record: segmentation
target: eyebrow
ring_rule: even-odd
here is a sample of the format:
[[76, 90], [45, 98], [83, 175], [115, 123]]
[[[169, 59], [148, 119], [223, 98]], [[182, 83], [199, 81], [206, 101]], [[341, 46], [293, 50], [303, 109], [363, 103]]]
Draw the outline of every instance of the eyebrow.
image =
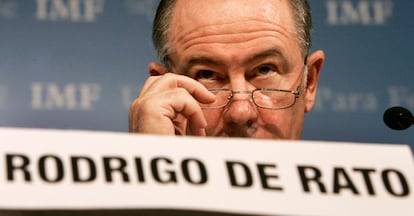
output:
[[286, 60], [283, 54], [277, 49], [268, 49], [255, 54], [248, 58], [243, 62], [246, 64], [250, 64], [256, 61], [258, 61], [271, 57], [278, 57], [282, 59], [283, 61], [287, 61]]
[[223, 62], [209, 57], [203, 56], [194, 56], [196, 57], [192, 57], [186, 64], [183, 71], [183, 74], [188, 74], [190, 69], [195, 65], [210, 65], [217, 66], [222, 65], [225, 63]]
[[[195, 56], [190, 59], [186, 64], [183, 71], [183, 74], [188, 74], [190, 69], [195, 65], [206, 65], [219, 66], [224, 64], [224, 62], [220, 60], [205, 56]], [[243, 64], [248, 65], [261, 60], [271, 57], [278, 57], [282, 59], [282, 62], [286, 62], [286, 58], [285, 57], [278, 49], [272, 49], [265, 50], [257, 53], [251, 56], [244, 60], [243, 59]]]

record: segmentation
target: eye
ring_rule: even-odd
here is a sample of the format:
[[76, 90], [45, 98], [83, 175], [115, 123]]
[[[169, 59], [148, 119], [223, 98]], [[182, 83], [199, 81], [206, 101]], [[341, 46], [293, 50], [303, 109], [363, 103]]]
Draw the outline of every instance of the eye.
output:
[[271, 66], [264, 65], [259, 67], [258, 67], [255, 73], [256, 76], [263, 76], [270, 75], [270, 74], [275, 72]]
[[201, 70], [196, 73], [195, 78], [197, 80], [203, 79], [205, 80], [209, 80], [216, 79], [217, 77], [215, 73], [215, 72], [208, 70]]

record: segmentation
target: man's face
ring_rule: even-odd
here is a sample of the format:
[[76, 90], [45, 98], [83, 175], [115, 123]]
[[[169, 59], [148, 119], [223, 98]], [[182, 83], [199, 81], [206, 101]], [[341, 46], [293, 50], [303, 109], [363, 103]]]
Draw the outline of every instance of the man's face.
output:
[[[236, 91], [249, 91], [259, 88], [285, 89], [294, 91], [302, 82], [302, 73], [304, 69], [304, 61], [296, 31], [292, 12], [287, 0], [259, 0], [255, 1], [247, 0], [210, 0], [206, 1], [188, 0], [178, 0], [174, 11], [169, 35], [172, 51], [170, 58], [173, 72], [189, 76], [197, 80], [209, 88], [224, 88]], [[235, 94], [230, 104], [223, 108], [203, 111], [208, 123], [206, 130], [207, 136], [230, 136], [264, 138], [299, 139], [301, 135], [305, 110], [309, 111], [313, 104], [307, 104], [307, 91], [303, 90], [300, 98], [297, 99], [295, 105], [287, 109], [273, 110], [259, 108], [253, 103], [249, 94]]]

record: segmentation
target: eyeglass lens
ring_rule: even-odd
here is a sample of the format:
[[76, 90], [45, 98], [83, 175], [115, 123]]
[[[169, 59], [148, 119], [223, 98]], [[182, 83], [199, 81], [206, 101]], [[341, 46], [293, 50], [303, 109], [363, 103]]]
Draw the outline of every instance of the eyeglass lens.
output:
[[226, 89], [213, 89], [209, 91], [216, 95], [216, 101], [210, 104], [199, 104], [204, 109], [212, 109], [225, 107], [231, 100], [234, 94], [251, 94], [253, 102], [258, 106], [263, 108], [274, 109], [286, 108], [294, 104], [295, 100], [295, 94], [289, 91], [275, 90], [257, 89], [251, 92], [249, 91], [236, 92]]

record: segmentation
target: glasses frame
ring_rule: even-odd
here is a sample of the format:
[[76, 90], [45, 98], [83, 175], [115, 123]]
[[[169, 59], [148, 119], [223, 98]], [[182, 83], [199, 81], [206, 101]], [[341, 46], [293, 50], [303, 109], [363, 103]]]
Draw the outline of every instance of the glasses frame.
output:
[[[212, 89], [208, 89], [210, 92], [214, 92], [225, 91], [230, 93], [228, 97], [227, 98], [227, 102], [223, 105], [211, 107], [200, 107], [204, 110], [208, 110], [219, 109], [226, 107], [229, 103], [230, 104], [235, 94], [250, 94], [251, 99], [254, 104], [258, 107], [264, 109], [273, 110], [277, 110], [286, 109], [291, 107], [295, 105], [297, 99], [299, 98], [304, 87], [303, 85], [302, 85], [304, 81], [303, 78], [304, 73], [306, 75], [308, 74], [304, 71], [307, 71], [307, 66], [306, 61], [306, 57], [305, 60], [304, 69], [302, 70], [300, 78], [302, 78], [301, 82], [300, 83], [294, 91], [290, 90], [282, 89], [260, 88], [257, 88], [253, 90], [249, 91], [235, 91], [231, 89], [222, 88]], [[256, 91], [267, 91], [284, 92], [289, 93], [294, 95], [295, 97], [292, 103], [292, 104], [285, 106], [273, 108], [271, 107], [262, 106], [258, 104], [257, 103], [254, 96], [254, 92], [258, 92]]]
[[[292, 107], [296, 102], [297, 98], [299, 98], [301, 93], [301, 85], [299, 85], [295, 91], [280, 89], [260, 88], [255, 89], [251, 91], [236, 91], [229, 89], [224, 89], [226, 88], [220, 89], [207, 89], [211, 92], [217, 92], [222, 91], [229, 92], [229, 96], [227, 98], [227, 102], [224, 104], [219, 106], [207, 107], [200, 107], [204, 110], [207, 110], [218, 109], [226, 107], [232, 100], [235, 94], [250, 94], [252, 101], [257, 107], [265, 109], [274, 110], [286, 109]], [[265, 91], [284, 92], [289, 93], [294, 95], [295, 96], [293, 101], [292, 104], [280, 107], [268, 107], [257, 104], [256, 99], [255, 101], [254, 93], [258, 91]]]

